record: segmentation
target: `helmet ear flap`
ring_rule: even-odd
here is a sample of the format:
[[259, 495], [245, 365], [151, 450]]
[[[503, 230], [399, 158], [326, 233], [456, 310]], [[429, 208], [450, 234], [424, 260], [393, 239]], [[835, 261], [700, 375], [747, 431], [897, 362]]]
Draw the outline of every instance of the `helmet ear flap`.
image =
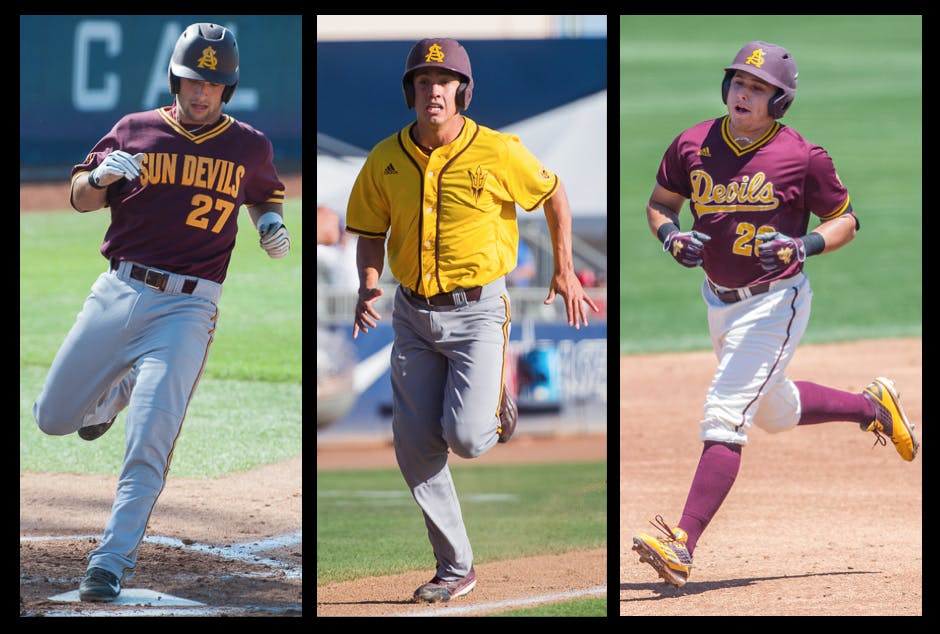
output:
[[469, 88], [469, 82], [461, 82], [456, 93], [456, 104], [459, 110], [466, 110], [468, 104], [469, 98], [472, 93], [468, 92]]
[[730, 88], [731, 81], [735, 71], [725, 71], [725, 75], [721, 85], [722, 95], [722, 103], [727, 104], [728, 95]]
[[768, 103], [768, 109], [770, 114], [774, 119], [778, 119], [782, 118], [793, 101], [787, 98], [786, 94], [782, 89], [778, 89], [775, 94]]
[[414, 86], [412, 82], [412, 76], [410, 73], [404, 77], [402, 82], [403, 92], [407, 108], [410, 109], [414, 108], [415, 102], [415, 95]]
[[237, 86], [238, 82], [237, 81], [231, 85], [227, 85], [223, 90], [221, 97], [222, 103], [228, 103], [233, 95], [234, 92]]

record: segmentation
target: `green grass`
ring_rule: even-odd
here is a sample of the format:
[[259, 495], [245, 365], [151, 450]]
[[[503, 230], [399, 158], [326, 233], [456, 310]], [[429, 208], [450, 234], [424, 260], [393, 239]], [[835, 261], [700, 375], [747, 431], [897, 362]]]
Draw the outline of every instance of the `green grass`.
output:
[[544, 605], [523, 609], [512, 610], [493, 615], [501, 617], [607, 617], [607, 600], [603, 598], [588, 598], [573, 601]]
[[[173, 476], [214, 477], [301, 455], [302, 438], [302, 201], [296, 200], [285, 203], [285, 219], [293, 240], [289, 257], [273, 261], [258, 247], [256, 234], [245, 209], [239, 215], [239, 235], [220, 302], [220, 317], [205, 372], [190, 406], [173, 456]], [[38, 429], [32, 415], [32, 403], [41, 390], [48, 368], [97, 276], [107, 267], [98, 250], [108, 224], [108, 210], [82, 214], [71, 211], [20, 214], [20, 470], [83, 473], [118, 473], [124, 453], [124, 413], [118, 416], [114, 429], [90, 444], [73, 435], [58, 437], [45, 435]]]
[[[854, 241], [837, 252], [810, 259], [805, 268], [814, 289], [813, 312], [804, 343], [872, 338], [922, 336], [922, 285], [922, 43], [921, 16], [647, 16], [621, 16], [620, 53], [620, 240], [621, 278], [621, 353], [710, 349], [705, 307], [700, 295], [701, 271], [684, 269], [665, 255], [647, 227], [644, 211], [663, 152], [678, 133], [700, 121], [727, 113], [719, 95], [723, 69], [747, 40], [761, 39], [783, 45], [795, 56], [800, 72], [796, 100], [782, 122], [828, 150], [851, 197], [862, 227]], [[687, 203], [680, 217], [683, 227], [692, 225]]]
[[[476, 563], [607, 546], [607, 463], [602, 463], [455, 467], [452, 472]], [[435, 564], [422, 514], [410, 494], [399, 470], [317, 472], [317, 585], [413, 570], [433, 570]]]

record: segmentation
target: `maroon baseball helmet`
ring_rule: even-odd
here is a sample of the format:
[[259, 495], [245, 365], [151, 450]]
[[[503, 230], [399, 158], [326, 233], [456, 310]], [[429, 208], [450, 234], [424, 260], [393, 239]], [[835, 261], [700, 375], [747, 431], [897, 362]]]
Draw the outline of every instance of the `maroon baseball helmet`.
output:
[[731, 80], [737, 70], [747, 72], [779, 89], [769, 101], [768, 108], [770, 115], [775, 119], [782, 118], [794, 100], [797, 84], [798, 70], [793, 56], [785, 49], [777, 45], [762, 41], [752, 41], [741, 48], [730, 66], [725, 67], [725, 75], [722, 85], [722, 100], [726, 105]]
[[233, 33], [224, 27], [210, 23], [196, 23], [189, 26], [179, 37], [174, 48], [168, 67], [168, 77], [171, 94], [179, 94], [179, 77], [222, 84], [226, 86], [222, 94], [222, 101], [228, 103], [234, 93], [239, 77], [239, 54], [237, 44]]
[[448, 38], [427, 38], [421, 40], [414, 45], [408, 56], [402, 81], [403, 88], [406, 104], [409, 109], [413, 108], [415, 103], [415, 95], [413, 81], [414, 72], [421, 68], [439, 68], [451, 71], [463, 78], [457, 90], [456, 103], [459, 109], [466, 110], [469, 106], [474, 85], [469, 57], [465, 48], [456, 40]]

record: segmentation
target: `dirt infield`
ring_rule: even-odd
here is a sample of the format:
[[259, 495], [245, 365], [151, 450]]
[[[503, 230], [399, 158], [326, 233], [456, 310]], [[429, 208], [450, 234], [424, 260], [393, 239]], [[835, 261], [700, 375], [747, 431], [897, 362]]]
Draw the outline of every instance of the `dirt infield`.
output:
[[751, 432], [734, 488], [698, 543], [689, 583], [680, 590], [665, 584], [631, 551], [632, 535], [639, 531], [657, 533], [646, 521], [659, 513], [672, 525], [679, 519], [701, 451], [697, 423], [716, 362], [712, 354], [631, 356], [621, 359], [620, 456], [620, 615], [923, 615], [922, 500], [923, 431], [922, 404], [922, 340], [908, 339], [799, 347], [787, 375], [796, 380], [808, 380], [849, 391], [859, 391], [877, 374], [895, 379], [907, 414], [915, 422], [922, 448], [913, 464], [902, 461], [891, 445], [871, 447], [875, 439], [851, 423], [820, 424], [772, 435], [758, 429]]
[[[151, 517], [135, 575], [125, 587], [150, 589], [193, 600], [228, 616], [300, 615], [302, 602], [302, 543], [299, 538], [302, 513], [302, 458], [231, 476], [211, 479], [173, 478], [172, 473]], [[24, 616], [42, 616], [54, 611], [127, 610], [124, 606], [49, 601], [49, 597], [76, 590], [87, 565], [85, 555], [96, 546], [109, 515], [118, 477], [47, 473], [21, 473], [20, 478], [20, 613]], [[206, 551], [205, 547], [225, 548], [239, 545], [251, 555], [233, 558]], [[169, 543], [148, 542], [151, 537], [161, 537]], [[265, 546], [273, 538], [282, 538]]]

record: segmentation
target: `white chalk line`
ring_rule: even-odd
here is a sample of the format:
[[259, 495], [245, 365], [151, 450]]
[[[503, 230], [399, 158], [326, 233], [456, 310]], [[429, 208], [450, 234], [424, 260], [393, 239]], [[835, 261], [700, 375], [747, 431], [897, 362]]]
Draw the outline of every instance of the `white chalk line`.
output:
[[469, 614], [487, 612], [503, 608], [517, 608], [529, 605], [554, 602], [588, 596], [601, 595], [606, 595], [608, 586], [596, 586], [591, 588], [510, 600], [457, 607], [445, 604], [439, 608], [416, 612], [394, 615], [403, 617], [428, 616], [461, 616]]
[[60, 610], [43, 612], [41, 616], [50, 617], [99, 616], [122, 617], [157, 616], [238, 616], [247, 612], [254, 613], [262, 612], [271, 616], [285, 616], [300, 615], [302, 611], [302, 604], [290, 606], [274, 608], [263, 606], [253, 606], [217, 608], [183, 608], [177, 609], [167, 608], [145, 609], [100, 610], [90, 610], [84, 609], [80, 612]]
[[302, 543], [302, 530], [294, 533], [225, 547], [220, 547], [197, 543], [187, 544], [176, 538], [157, 536], [146, 537], [144, 541], [201, 552], [247, 563], [267, 566], [281, 570], [287, 578], [302, 578], [302, 566], [274, 559], [258, 557], [255, 553], [279, 547], [287, 547]]
[[[414, 502], [410, 491], [404, 490], [317, 490], [318, 504], [321, 499], [327, 504], [333, 507], [382, 507], [413, 506]], [[519, 497], [513, 494], [497, 493], [480, 493], [478, 494], [464, 494], [460, 496], [461, 505], [479, 502], [491, 503], [496, 502], [515, 502]]]
[[[267, 558], [258, 557], [255, 553], [282, 547], [289, 547], [302, 543], [302, 530], [289, 534], [251, 541], [224, 547], [215, 546], [193, 542], [188, 544], [177, 538], [161, 536], [145, 536], [144, 541], [189, 550], [197, 551], [247, 563], [262, 565], [283, 569], [286, 576], [290, 578], [302, 576], [302, 565], [298, 566], [288, 562]], [[72, 535], [70, 536], [20, 536], [20, 542], [37, 542], [50, 541], [100, 539], [100, 535]]]

